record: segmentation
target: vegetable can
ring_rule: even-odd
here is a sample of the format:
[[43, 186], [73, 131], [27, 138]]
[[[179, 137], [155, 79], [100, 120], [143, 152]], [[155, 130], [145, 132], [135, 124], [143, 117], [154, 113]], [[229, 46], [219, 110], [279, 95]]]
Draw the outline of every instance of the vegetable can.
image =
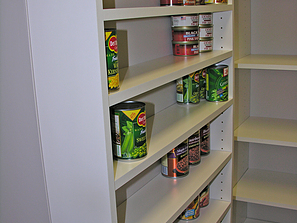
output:
[[112, 139], [114, 156], [122, 160], [132, 160], [141, 158], [147, 155], [146, 130], [146, 118], [145, 103], [134, 101], [126, 101], [128, 102], [123, 102], [116, 105], [111, 108], [111, 117], [112, 135]]
[[200, 214], [200, 195], [198, 195], [190, 204], [182, 213], [179, 217], [180, 219], [185, 220], [190, 220], [198, 218]]
[[199, 103], [200, 101], [199, 78], [199, 74], [198, 72], [194, 72], [181, 78], [177, 79], [176, 83], [177, 101], [177, 102], [184, 103]]

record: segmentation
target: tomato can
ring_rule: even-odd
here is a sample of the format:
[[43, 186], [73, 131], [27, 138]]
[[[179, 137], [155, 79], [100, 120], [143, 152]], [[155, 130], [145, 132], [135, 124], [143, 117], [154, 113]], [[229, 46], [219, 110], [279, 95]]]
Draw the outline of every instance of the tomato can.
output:
[[196, 4], [196, 0], [183, 0], [183, 4], [184, 6], [191, 5], [195, 5]]
[[199, 16], [199, 26], [204, 25], [212, 25], [213, 23], [213, 14], [211, 13], [200, 13]]
[[205, 187], [200, 194], [200, 208], [206, 207], [209, 203], [210, 199], [210, 192], [209, 185]]
[[206, 84], [206, 100], [214, 102], [227, 101], [228, 99], [228, 71], [229, 69], [227, 65], [213, 65], [209, 67], [208, 67], [207, 71]]
[[200, 213], [200, 195], [198, 195], [190, 204], [182, 213], [179, 217], [180, 219], [185, 220], [190, 220], [197, 219], [199, 217]]
[[142, 158], [147, 155], [146, 130], [146, 118], [145, 103], [141, 102], [133, 101], [126, 101], [128, 102], [123, 102], [111, 107], [111, 118], [112, 134], [112, 138], [113, 150], [114, 156], [120, 160], [134, 160]]
[[194, 56], [199, 54], [199, 41], [193, 41], [185, 43], [183, 42], [172, 42], [173, 44], [173, 54], [176, 56]]
[[204, 68], [198, 71], [199, 75], [199, 79], [200, 95], [200, 99], [205, 99], [206, 89], [206, 76], [207, 68]]
[[200, 144], [200, 130], [198, 130], [188, 138], [188, 142], [189, 156], [189, 164], [192, 165], [196, 165], [200, 163], [201, 161]]
[[105, 37], [106, 55], [107, 69], [108, 89], [113, 90], [119, 89], [119, 74], [118, 63], [118, 59], [117, 34], [116, 29], [105, 29]]
[[183, 5], [183, 0], [160, 0], [160, 5], [163, 6], [168, 6], [179, 5]]
[[205, 0], [196, 0], [196, 5], [204, 5], [205, 4]]
[[172, 41], [175, 42], [183, 42], [185, 43], [195, 41], [199, 41], [199, 34], [198, 27], [193, 26], [187, 27], [183, 27], [183, 26], [181, 27], [172, 27]]
[[199, 25], [199, 21], [198, 14], [193, 14], [189, 15], [185, 15], [171, 16], [172, 23], [172, 27], [189, 26], [197, 26]]
[[189, 174], [189, 170], [188, 151], [188, 140], [185, 140], [177, 146], [164, 156], [163, 157], [161, 161], [161, 169], [162, 175], [166, 176], [167, 177], [174, 178], [183, 177]]
[[176, 86], [177, 98], [177, 102], [188, 104], [186, 103], [192, 103], [196, 104], [200, 102], [199, 92], [200, 94], [199, 87], [199, 76], [198, 72], [194, 72], [190, 74], [176, 80]]
[[207, 124], [200, 129], [200, 148], [201, 156], [208, 155], [210, 152], [210, 125], [209, 123]]
[[213, 26], [211, 25], [200, 25], [199, 28], [199, 37], [202, 38], [212, 38], [213, 36]]
[[213, 50], [213, 38], [200, 38], [199, 43], [199, 50], [201, 53], [206, 52], [208, 52]]

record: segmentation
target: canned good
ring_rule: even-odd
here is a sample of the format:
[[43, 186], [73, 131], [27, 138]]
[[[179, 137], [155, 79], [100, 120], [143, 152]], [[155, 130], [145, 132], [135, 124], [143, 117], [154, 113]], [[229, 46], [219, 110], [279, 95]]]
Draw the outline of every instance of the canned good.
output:
[[200, 214], [200, 195], [198, 195], [190, 204], [182, 213], [179, 217], [180, 219], [185, 220], [190, 220], [198, 218]]
[[210, 125], [209, 123], [207, 124], [200, 129], [200, 151], [202, 156], [207, 155], [210, 153]]
[[200, 38], [199, 43], [199, 50], [201, 53], [211, 51], [213, 50], [213, 38]]
[[200, 163], [201, 162], [200, 145], [200, 130], [198, 130], [198, 131], [191, 135], [188, 139], [189, 158], [189, 164], [192, 165], [196, 165]]
[[193, 14], [191, 15], [184, 15], [174, 16], [170, 17], [172, 18], [172, 27], [189, 26], [198, 26], [198, 14]]
[[205, 0], [196, 0], [196, 5], [204, 5], [205, 4]]
[[195, 3], [196, 0], [183, 0], [183, 4], [184, 6], [189, 5], [195, 5], [196, 1]]
[[199, 28], [199, 37], [202, 38], [207, 38], [211, 37], [212, 39], [213, 35], [213, 26], [211, 25], [200, 25]]
[[193, 41], [191, 42], [184, 43], [182, 42], [173, 42], [173, 54], [176, 56], [191, 56], [198, 55], [199, 53], [199, 42], [197, 41]]
[[119, 89], [119, 77], [118, 62], [118, 58], [117, 53], [118, 55], [117, 38], [116, 29], [105, 29], [105, 35], [106, 55], [107, 68], [108, 84], [108, 89], [115, 90], [115, 89]]
[[181, 78], [177, 79], [176, 83], [177, 101], [177, 102], [184, 103], [198, 103], [200, 102], [199, 91], [199, 76], [198, 72], [194, 72]]
[[226, 65], [214, 65], [209, 67], [208, 67], [207, 71], [206, 84], [206, 100], [215, 102], [222, 101], [227, 101], [228, 99], [228, 66]]
[[227, 0], [215, 0], [216, 5], [217, 4], [226, 3], [229, 1]]
[[172, 41], [175, 42], [183, 42], [185, 43], [193, 41], [199, 41], [199, 36], [198, 27], [192, 26], [188, 27], [172, 27]]
[[206, 207], [209, 203], [210, 198], [209, 194], [210, 195], [209, 185], [207, 186], [206, 186], [200, 194], [200, 208]]
[[188, 142], [189, 141], [185, 140], [163, 157], [161, 161], [161, 169], [162, 175], [173, 178], [182, 177], [188, 175], [189, 171], [188, 150]]
[[163, 6], [168, 6], [179, 5], [183, 5], [183, 0], [160, 0], [160, 5]]
[[199, 76], [199, 80], [200, 94], [200, 99], [205, 99], [206, 87], [206, 76], [207, 68], [205, 68], [198, 71]]
[[146, 132], [146, 118], [145, 103], [133, 101], [126, 101], [128, 102], [123, 102], [111, 107], [112, 139], [114, 156], [122, 160], [133, 160], [141, 158], [147, 155]]
[[214, 2], [214, 0], [205, 0], [205, 3], [208, 4], [213, 4]]
[[212, 25], [213, 23], [213, 14], [211, 13], [200, 13], [199, 16], [199, 26], [202, 25]]

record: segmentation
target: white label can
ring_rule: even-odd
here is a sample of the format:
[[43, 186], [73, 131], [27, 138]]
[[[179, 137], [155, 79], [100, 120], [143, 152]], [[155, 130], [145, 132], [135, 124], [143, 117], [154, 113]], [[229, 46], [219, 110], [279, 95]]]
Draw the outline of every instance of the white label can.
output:
[[200, 38], [213, 37], [213, 27], [211, 26], [200, 26], [199, 29]]
[[198, 14], [194, 14], [192, 15], [184, 15], [176, 16], [172, 16], [172, 27], [187, 26], [198, 26], [199, 23], [197, 22], [199, 21]]
[[204, 39], [200, 39], [199, 50], [202, 54], [202, 52], [212, 51], [213, 49], [213, 38], [202, 38]]
[[212, 13], [203, 13], [199, 14], [199, 26], [202, 25], [212, 25], [213, 23], [213, 17]]

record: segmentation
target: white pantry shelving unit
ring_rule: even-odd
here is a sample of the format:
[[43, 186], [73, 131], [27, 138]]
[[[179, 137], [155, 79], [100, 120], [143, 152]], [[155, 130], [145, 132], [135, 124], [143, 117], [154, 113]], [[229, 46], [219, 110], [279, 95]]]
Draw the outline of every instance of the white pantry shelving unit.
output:
[[[296, 164], [297, 152], [296, 148], [297, 130], [296, 91], [294, 84], [297, 80], [297, 55], [297, 45], [292, 36], [296, 36], [296, 29], [293, 28], [297, 21], [293, 8], [297, 8], [296, 1], [288, 0], [282, 2], [262, 0], [240, 0], [234, 2], [235, 12], [235, 45], [234, 49], [235, 65], [235, 100], [234, 137], [235, 141], [234, 162], [234, 186], [233, 190], [234, 208], [233, 222], [294, 222], [297, 217], [297, 180]], [[284, 16], [277, 16], [287, 14], [291, 22], [287, 23]]]
[[[0, 5], [8, 11], [2, 14], [1, 20], [6, 22], [1, 27], [1, 33], [4, 37], [1, 46], [6, 64], [14, 64], [14, 58], [6, 55], [17, 55], [19, 66], [1, 66], [1, 77], [7, 82], [1, 88], [6, 98], [0, 100], [6, 112], [1, 112], [1, 120], [11, 120], [1, 125], [1, 142], [4, 148], [2, 153], [0, 182], [9, 182], [0, 188], [0, 197], [10, 205], [1, 205], [0, 222], [106, 222], [175, 222], [179, 215], [206, 186], [210, 184], [210, 205], [201, 211], [201, 215], [195, 222], [231, 222], [232, 185], [233, 129], [233, 5], [232, 0], [225, 4], [211, 4], [202, 6], [180, 7], [159, 7], [159, 1], [133, 1], [127, 0], [105, 1], [97, 0], [81, 1], [38, 1], [28, 0]], [[148, 155], [142, 160], [131, 162], [121, 162], [113, 159], [112, 151], [109, 107], [128, 99], [146, 102]], [[183, 76], [216, 63], [227, 64], [229, 68], [229, 101], [218, 103], [202, 101], [197, 105], [181, 105], [176, 103], [176, 93], [175, 80]], [[201, 13], [212, 12], [214, 21], [214, 50], [194, 57], [176, 57], [172, 55], [171, 36], [171, 15]], [[161, 175], [160, 158], [207, 123], [210, 123], [211, 154], [202, 159], [201, 164], [190, 168], [189, 176], [178, 179], [167, 178]], [[107, 84], [104, 28], [117, 27], [120, 71], [120, 90], [108, 93]], [[11, 168], [9, 163], [20, 163], [21, 167]], [[35, 142], [31, 145], [24, 143], [23, 133], [27, 136], [25, 142]], [[13, 197], [15, 191], [19, 192], [19, 198]], [[11, 204], [16, 208], [11, 215]], [[13, 156], [17, 153], [23, 154], [19, 156]], [[12, 141], [12, 132], [15, 136]], [[22, 176], [28, 176], [27, 180]]]

